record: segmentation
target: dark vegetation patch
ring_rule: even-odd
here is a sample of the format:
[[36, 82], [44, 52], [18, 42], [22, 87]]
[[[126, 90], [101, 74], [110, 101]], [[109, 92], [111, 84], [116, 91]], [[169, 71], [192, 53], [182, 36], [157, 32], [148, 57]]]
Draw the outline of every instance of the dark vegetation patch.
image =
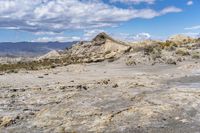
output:
[[77, 57], [68, 56], [58, 59], [45, 59], [36, 61], [22, 62], [22, 61], [15, 63], [4, 64], [0, 64], [0, 71], [2, 72], [13, 73], [17, 73], [19, 69], [20, 71], [21, 69], [28, 70], [33, 70], [46, 69], [55, 68], [59, 66], [65, 66], [71, 64], [82, 63], [82, 60]]

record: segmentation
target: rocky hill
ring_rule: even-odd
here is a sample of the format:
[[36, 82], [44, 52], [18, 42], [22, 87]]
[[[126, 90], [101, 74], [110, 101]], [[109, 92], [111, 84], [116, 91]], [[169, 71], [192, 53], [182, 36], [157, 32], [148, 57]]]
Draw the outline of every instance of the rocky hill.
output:
[[124, 42], [119, 41], [114, 39], [105, 33], [100, 33], [93, 39], [89, 42], [80, 42], [72, 47], [72, 48], [67, 51], [66, 52], [66, 53], [71, 55], [72, 56], [76, 56], [77, 58], [84, 59], [83, 62], [94, 62], [101, 61], [112, 58], [116, 58], [123, 54], [127, 52], [131, 49], [131, 46], [130, 46]]
[[135, 43], [128, 43], [120, 41], [116, 39], [114, 39], [105, 33], [100, 33], [93, 39], [89, 42], [80, 42], [75, 45], [65, 53], [76, 58], [73, 58], [78, 62], [84, 62], [88, 63], [93, 62], [98, 62], [107, 60], [109, 61], [113, 61], [120, 58], [120, 60], [130, 65], [135, 64], [153, 64], [160, 63], [173, 64], [177, 64], [177, 63], [185, 60], [196, 59], [200, 57], [199, 44], [200, 42], [196, 39], [187, 36], [181, 35], [176, 35], [169, 38], [168, 40], [164, 41], [159, 41], [151, 40]]

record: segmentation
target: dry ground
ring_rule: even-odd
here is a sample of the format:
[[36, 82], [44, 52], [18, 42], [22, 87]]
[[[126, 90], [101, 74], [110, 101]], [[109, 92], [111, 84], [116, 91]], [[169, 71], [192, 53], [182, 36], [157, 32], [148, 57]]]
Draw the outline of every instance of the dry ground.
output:
[[22, 71], [15, 73], [0, 75], [0, 132], [4, 133], [11, 132], [17, 132], [22, 133], [31, 132], [35, 133], [44, 132], [108, 132], [153, 133], [157, 132], [168, 133], [196, 133], [200, 132], [200, 61], [183, 62], [177, 65], [163, 65], [157, 64], [153, 66], [147, 65], [127, 66], [123, 63], [117, 61], [112, 63], [105, 62], [93, 64], [71, 65], [48, 70], [30, 71]]

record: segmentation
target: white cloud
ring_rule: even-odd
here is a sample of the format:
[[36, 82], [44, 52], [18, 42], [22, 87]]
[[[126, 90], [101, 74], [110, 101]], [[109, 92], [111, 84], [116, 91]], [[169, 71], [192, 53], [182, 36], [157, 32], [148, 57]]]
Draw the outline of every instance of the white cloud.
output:
[[182, 33], [182, 34], [192, 37], [196, 37], [194, 38], [200, 37], [200, 33], [198, 32], [187, 32], [186, 33]]
[[191, 0], [189, 0], [187, 3], [188, 7], [189, 6], [193, 5], [193, 1]]
[[58, 36], [56, 37], [41, 37], [34, 40], [32, 41], [35, 42], [57, 42], [55, 41], [60, 42], [66, 42], [79, 41], [80, 39], [81, 38], [76, 36], [68, 37], [62, 36]]
[[185, 30], [196, 30], [200, 29], [200, 25], [198, 25], [194, 26], [185, 28]]
[[163, 9], [160, 13], [160, 15], [163, 15], [174, 12], [178, 12], [177, 13], [182, 11], [182, 10], [176, 7], [172, 6], [168, 7], [167, 7]]
[[57, 33], [62, 32], [66, 30], [77, 29], [89, 29], [93, 28], [94, 29], [98, 28], [105, 27], [115, 26], [121, 22], [127, 21], [132, 19], [139, 18], [148, 19], [167, 14], [167, 13], [180, 12], [181, 9], [174, 7], [167, 7], [160, 11], [158, 11], [151, 9], [124, 9], [103, 3], [102, 1], [96, 0], [0, 0], [0, 28], [7, 28], [11, 27], [14, 29], [23, 30], [33, 32], [47, 33], [48, 32], [53, 33], [51, 32]]
[[98, 29], [95, 29], [91, 30], [85, 30], [84, 33], [82, 40], [90, 40], [100, 33], [102, 32], [106, 32], [104, 30]]
[[140, 33], [138, 34], [133, 37], [135, 41], [136, 40], [146, 40], [151, 39], [151, 35], [148, 33]]
[[117, 2], [126, 3], [139, 4], [141, 3], [154, 4], [154, 2], [157, 0], [110, 0], [111, 3]]
[[46, 32], [41, 31], [43, 32], [38, 31], [40, 32], [36, 32], [33, 34], [38, 35], [62, 35], [63, 33], [62, 32], [60, 33], [50, 32], [52, 31]]
[[118, 38], [118, 39], [131, 42], [135, 41], [139, 41], [148, 40], [152, 38], [152, 37], [149, 33], [143, 32], [142, 33], [134, 34], [123, 33], [117, 34], [113, 34], [111, 35], [115, 37], [113, 38]]

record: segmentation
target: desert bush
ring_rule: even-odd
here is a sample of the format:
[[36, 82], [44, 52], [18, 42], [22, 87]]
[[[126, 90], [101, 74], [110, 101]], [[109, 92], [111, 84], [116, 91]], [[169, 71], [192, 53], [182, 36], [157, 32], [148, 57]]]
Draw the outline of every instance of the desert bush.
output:
[[111, 51], [106, 51], [104, 54], [106, 55], [111, 53]]
[[148, 46], [144, 48], [144, 54], [146, 55], [150, 55], [151, 52], [152, 54], [153, 48], [152, 46]]
[[192, 58], [195, 59], [200, 59], [200, 53], [199, 52], [195, 52], [193, 53], [192, 54]]
[[169, 64], [177, 65], [175, 64], [177, 64], [175, 60], [171, 58], [170, 58], [168, 59], [167, 59], [166, 63]]
[[12, 69], [10, 70], [8, 70], [7, 73], [18, 73], [18, 70]]
[[152, 54], [153, 59], [160, 58], [161, 58], [162, 50], [158, 47], [156, 48], [154, 48]]
[[164, 49], [168, 49], [178, 47], [177, 44], [171, 41], [166, 40], [168, 41], [164, 42], [161, 42], [159, 43], [161, 48]]
[[114, 57], [112, 57], [106, 60], [109, 62], [113, 62], [117, 59]]
[[136, 65], [136, 62], [132, 59], [128, 59], [127, 61], [126, 59], [126, 64], [127, 66]]
[[176, 53], [177, 55], [186, 56], [191, 54], [189, 52], [188, 49], [182, 48], [178, 48], [180, 49], [176, 50]]

